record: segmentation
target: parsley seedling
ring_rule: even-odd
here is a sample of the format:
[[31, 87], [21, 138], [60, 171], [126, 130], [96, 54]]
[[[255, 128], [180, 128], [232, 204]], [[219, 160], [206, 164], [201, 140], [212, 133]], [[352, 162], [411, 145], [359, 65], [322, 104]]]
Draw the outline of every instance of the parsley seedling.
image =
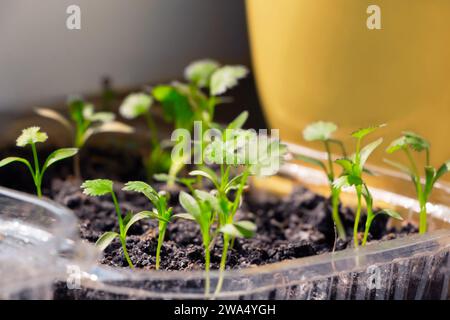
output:
[[215, 198], [206, 196], [206, 198], [202, 191], [196, 190], [194, 192], [195, 198], [186, 192], [182, 191], [179, 196], [179, 202], [186, 212], [175, 215], [176, 217], [196, 221], [200, 227], [200, 231], [202, 236], [202, 240], [204, 249], [205, 263], [205, 294], [209, 294], [210, 288], [210, 280], [209, 276], [210, 264], [210, 247], [212, 235], [212, 226], [214, 217], [213, 212], [213, 205], [217, 205]]
[[[74, 98], [69, 100], [68, 104], [70, 119], [51, 109], [45, 108], [39, 108], [35, 110], [38, 115], [57, 121], [66, 128], [73, 137], [73, 146], [79, 149], [83, 148], [87, 140], [95, 134], [106, 132], [114, 132], [129, 133], [134, 132], [132, 128], [122, 123], [115, 120], [115, 115], [110, 112], [95, 112], [94, 106], [78, 98]], [[77, 178], [81, 180], [80, 165], [80, 160], [78, 154], [74, 159], [74, 173]]]
[[[205, 151], [205, 159], [208, 163], [220, 166], [220, 174], [205, 166], [191, 172], [190, 176], [199, 176], [212, 182], [215, 188], [213, 197], [209, 192], [199, 194], [208, 198], [210, 202], [214, 203], [211, 197], [215, 198], [217, 203], [213, 208], [217, 222], [217, 230], [223, 234], [223, 246], [220, 267], [221, 276], [216, 287], [216, 292], [220, 292], [223, 279], [222, 274], [225, 269], [228, 250], [236, 237], [252, 237], [257, 228], [251, 221], [235, 221], [235, 215], [241, 203], [243, 192], [250, 175], [270, 175], [276, 173], [286, 151], [285, 146], [280, 144], [278, 140], [273, 140], [265, 136], [257, 136], [254, 131], [241, 129], [248, 116], [248, 112], [244, 112], [227, 126], [221, 139], [211, 140]], [[240, 173], [233, 176], [233, 172], [240, 168]]]
[[119, 233], [111, 231], [110, 232], [106, 232], [96, 241], [96, 246], [102, 250], [109, 246], [115, 238], [119, 238], [124, 254], [126, 260], [130, 267], [135, 268], [131, 260], [126, 247], [126, 239], [129, 228], [134, 224], [142, 219], [151, 218], [164, 219], [154, 212], [146, 211], [140, 212], [134, 215], [130, 212], [123, 218], [120, 207], [115, 193], [113, 189], [113, 183], [111, 180], [103, 179], [97, 179], [95, 180], [88, 180], [83, 183], [81, 187], [83, 189], [83, 193], [89, 196], [104, 196], [109, 195], [112, 197], [119, 224]]
[[332, 217], [335, 224], [338, 235], [338, 237], [344, 240], [346, 239], [346, 233], [339, 214], [339, 206], [341, 189], [333, 186], [335, 176], [331, 151], [331, 144], [336, 144], [341, 147], [343, 157], [347, 158], [345, 147], [341, 141], [332, 138], [332, 134], [337, 130], [337, 126], [333, 123], [320, 121], [311, 124], [306, 127], [303, 132], [303, 136], [306, 141], [319, 141], [323, 143], [327, 154], [327, 158], [328, 166], [318, 159], [303, 155], [296, 155], [296, 158], [303, 161], [320, 167], [324, 170], [329, 182], [331, 193], [332, 213]]
[[126, 182], [124, 189], [122, 190], [128, 191], [132, 191], [140, 193], [147, 197], [150, 201], [154, 207], [153, 212], [152, 218], [158, 219], [158, 230], [159, 232], [158, 237], [158, 241], [156, 255], [156, 269], [158, 270], [160, 266], [160, 255], [162, 244], [163, 243], [167, 227], [167, 225], [170, 221], [172, 217], [172, 208], [168, 206], [168, 198], [165, 192], [161, 192], [159, 193], [153, 188], [145, 182], [137, 181]]
[[[419, 233], [422, 234], [427, 231], [427, 211], [426, 204], [436, 182], [446, 173], [450, 171], [450, 160], [441, 165], [437, 170], [430, 163], [430, 143], [423, 137], [413, 132], [403, 132], [403, 135], [399, 138], [393, 141], [388, 147], [386, 151], [390, 154], [400, 150], [404, 152], [409, 162], [409, 166], [386, 159], [384, 161], [394, 167], [409, 175], [415, 187], [420, 208], [419, 229]], [[410, 150], [418, 152], [425, 152], [425, 168], [424, 166], [425, 180], [422, 186], [420, 173], [417, 165], [412, 155]]]
[[363, 179], [362, 175], [364, 171], [364, 166], [369, 157], [376, 148], [382, 143], [383, 139], [381, 138], [378, 139], [361, 148], [361, 144], [364, 137], [381, 127], [386, 125], [379, 125], [358, 130], [352, 133], [352, 135], [356, 140], [356, 151], [353, 157], [340, 159], [334, 161], [344, 169], [342, 175], [333, 182], [333, 187], [340, 189], [343, 187], [354, 186], [357, 197], [357, 209], [355, 218], [353, 234], [354, 238], [354, 246], [359, 247], [358, 232], [359, 224], [362, 208], [362, 198], [364, 198], [366, 204], [367, 216], [365, 227], [364, 237], [362, 243], [363, 247], [366, 244], [370, 227], [373, 220], [378, 214], [386, 214], [393, 218], [402, 220], [401, 216], [393, 210], [384, 210], [374, 213], [373, 210], [373, 199], [366, 184]]
[[[237, 85], [239, 80], [243, 78], [248, 74], [248, 70], [243, 66], [221, 66], [218, 62], [208, 59], [192, 62], [185, 70], [185, 78], [188, 83], [174, 82], [168, 85], [159, 85], [153, 88], [152, 93], [156, 100], [161, 104], [165, 120], [174, 124], [175, 129], [181, 128], [192, 130], [194, 121], [201, 121], [204, 130], [212, 128], [219, 128], [220, 126], [214, 122], [215, 109], [218, 104], [226, 102], [226, 98], [221, 97], [226, 91]], [[170, 179], [168, 181], [168, 185], [172, 185], [175, 181], [176, 176], [184, 167], [184, 157], [172, 158], [172, 163], [169, 172]]]
[[20, 162], [26, 165], [32, 176], [36, 189], [38, 197], [42, 197], [42, 192], [41, 188], [43, 176], [48, 167], [59, 161], [73, 156], [77, 154], [78, 150], [77, 148], [67, 148], [59, 149], [50, 154], [41, 168], [40, 166], [36, 147], [36, 143], [44, 143], [49, 138], [45, 132], [41, 132], [39, 127], [31, 127], [26, 129], [22, 130], [22, 134], [17, 138], [16, 145], [19, 147], [25, 147], [30, 144], [32, 150], [34, 165], [33, 165], [26, 159], [18, 157], [8, 157], [0, 161], [0, 168], [13, 162]]

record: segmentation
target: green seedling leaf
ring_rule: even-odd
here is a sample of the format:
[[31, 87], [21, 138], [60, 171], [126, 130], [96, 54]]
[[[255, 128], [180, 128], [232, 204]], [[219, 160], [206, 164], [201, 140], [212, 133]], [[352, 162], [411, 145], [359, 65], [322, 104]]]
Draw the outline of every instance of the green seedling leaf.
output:
[[96, 241], [95, 246], [97, 247], [102, 251], [104, 251], [112, 242], [115, 238], [119, 237], [119, 234], [115, 232], [106, 232]]
[[400, 221], [404, 220], [401, 215], [397, 212], [391, 209], [384, 209], [380, 211], [376, 214], [385, 214], [397, 220], [401, 220]]
[[227, 129], [234, 130], [241, 129], [247, 120], [248, 118], [249, 113], [246, 111], [244, 111], [230, 123], [227, 127]]
[[127, 235], [129, 228], [136, 223], [141, 220], [146, 219], [157, 219], [168, 223], [169, 221], [160, 216], [156, 213], [151, 211], [142, 211], [132, 216], [131, 218], [125, 226], [124, 229], [124, 234], [123, 236]]
[[337, 125], [331, 122], [327, 122], [319, 121], [311, 124], [306, 127], [303, 131], [303, 136], [306, 141], [326, 141], [330, 139], [332, 135], [337, 129]]
[[360, 161], [359, 166], [360, 170], [362, 170], [368, 158], [375, 149], [383, 142], [383, 138], [380, 138], [375, 141], [367, 145], [363, 148], [362, 149], [360, 153]]
[[425, 194], [427, 198], [431, 191], [435, 182], [435, 178], [436, 174], [437, 173], [435, 168], [430, 166], [426, 166], [425, 169], [425, 181], [424, 194]]
[[256, 230], [256, 227], [252, 222], [248, 221], [241, 221], [239, 222], [226, 224], [220, 228], [220, 232], [228, 235], [232, 237], [243, 238], [249, 238], [253, 236]]
[[402, 149], [406, 148], [408, 146], [407, 142], [406, 137], [403, 136], [399, 138], [391, 142], [391, 143], [386, 150], [387, 153], [391, 153], [390, 154]]
[[42, 173], [49, 167], [55, 163], [62, 160], [67, 158], [72, 157], [77, 154], [78, 150], [77, 148], [62, 148], [64, 149], [59, 149], [50, 154], [45, 163], [42, 169]]
[[175, 128], [180, 128], [191, 129], [194, 117], [194, 113], [189, 102], [189, 98], [181, 93], [175, 88], [169, 85], [161, 85], [155, 87], [152, 92], [156, 100], [161, 103], [165, 120], [169, 122], [173, 122], [175, 124]]
[[13, 162], [19, 162], [24, 164], [28, 166], [27, 167], [31, 168], [30, 164], [26, 159], [18, 157], [7, 157], [0, 161], [0, 167], [6, 166], [7, 165]]
[[131, 182], [127, 182], [122, 190], [126, 191], [130, 191], [137, 192], [144, 194], [152, 203], [154, 206], [158, 206], [159, 200], [159, 195], [154, 188], [147, 184], [147, 183], [140, 181], [129, 181]]
[[37, 114], [43, 117], [54, 120], [58, 122], [65, 127], [68, 131], [72, 133], [73, 129], [72, 125], [70, 123], [67, 119], [57, 112], [51, 109], [45, 108], [38, 108], [34, 110]]
[[219, 200], [215, 196], [208, 192], [201, 190], [195, 190], [195, 196], [199, 199], [204, 202], [208, 202], [211, 206], [216, 212], [221, 212], [221, 208], [219, 204]]
[[386, 124], [381, 124], [381, 125], [366, 127], [368, 128], [363, 128], [353, 132], [351, 135], [356, 138], [361, 139], [367, 135], [377, 130], [378, 129], [386, 126]]
[[242, 173], [238, 175], [237, 175], [230, 180], [225, 187], [225, 191], [224, 189], [225, 194], [228, 194], [231, 190], [235, 190], [238, 189], [241, 182], [242, 177], [243, 179], [243, 175]]
[[173, 215], [174, 218], [178, 218], [188, 220], [194, 221], [196, 220], [195, 217], [188, 213], [180, 213]]
[[179, 200], [182, 207], [198, 221], [201, 219], [201, 210], [199, 205], [195, 199], [194, 197], [183, 191], [182, 191], [179, 196]]
[[127, 119], [133, 119], [146, 113], [149, 111], [153, 103], [153, 99], [150, 95], [143, 93], [135, 93], [128, 95], [119, 108], [119, 113], [120, 111], [121, 116]]
[[302, 155], [295, 155], [295, 159], [297, 159], [305, 162], [311, 164], [321, 167], [327, 174], [327, 169], [322, 161], [319, 160], [308, 156]]
[[343, 168], [344, 173], [349, 174], [353, 174], [354, 171], [353, 168], [354, 163], [351, 160], [347, 159], [338, 159], [334, 162]]
[[83, 188], [83, 193], [90, 196], [101, 196], [105, 195], [110, 194], [113, 192], [113, 183], [111, 180], [103, 179], [97, 179], [95, 180], [88, 180], [84, 182], [81, 186], [82, 190]]
[[26, 145], [45, 142], [48, 138], [47, 134], [45, 132], [41, 132], [39, 127], [29, 127], [31, 128], [24, 129], [22, 130], [22, 134], [18, 137], [16, 141], [16, 145], [19, 147], [25, 147]]
[[220, 95], [224, 93], [229, 89], [237, 85], [239, 80], [247, 76], [248, 72], [247, 68], [243, 66], [224, 66], [214, 72], [211, 78], [210, 87], [210, 95], [215, 96]]
[[96, 113], [92, 104], [85, 104], [82, 112], [83, 114], [83, 118], [91, 122], [105, 122], [103, 123], [110, 122], [116, 119], [114, 113], [110, 112], [100, 112]]
[[410, 176], [414, 176], [413, 172], [410, 169], [410, 168], [405, 165], [402, 164], [388, 159], [383, 159], [384, 162], [397, 169]]
[[438, 169], [434, 180], [436, 181], [442, 176], [446, 173], [450, 171], [450, 160], [446, 162]]
[[418, 152], [425, 150], [430, 148], [430, 144], [425, 138], [414, 132], [410, 131], [404, 131], [403, 134], [406, 142], [410, 147], [412, 149]]
[[197, 86], [201, 88], [209, 86], [211, 75], [220, 67], [219, 63], [211, 59], [205, 59], [201, 60], [193, 62], [187, 66], [184, 73], [185, 79], [193, 83]]
[[209, 180], [217, 187], [219, 187], [218, 178], [214, 171], [206, 167], [203, 168], [198, 170], [194, 170], [190, 172], [189, 173], [190, 176], [201, 176]]

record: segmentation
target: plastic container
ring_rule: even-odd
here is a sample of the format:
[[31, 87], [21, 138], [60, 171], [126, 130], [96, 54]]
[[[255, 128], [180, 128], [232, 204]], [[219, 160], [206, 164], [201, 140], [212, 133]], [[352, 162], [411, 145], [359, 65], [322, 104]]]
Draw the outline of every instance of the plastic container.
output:
[[[174, 272], [115, 269], [103, 266], [94, 267], [90, 272], [96, 277], [82, 280], [83, 289], [73, 293], [75, 298], [130, 299], [296, 299], [304, 300], [339, 299], [449, 299], [450, 265], [450, 208], [449, 185], [439, 184], [433, 194], [434, 203], [428, 203], [430, 233], [423, 235], [415, 235], [389, 241], [374, 243], [357, 250], [349, 249], [339, 252], [281, 262], [253, 268], [225, 271], [223, 287], [219, 294], [206, 296], [204, 292], [204, 274], [200, 272]], [[372, 190], [376, 205], [392, 207], [410, 218], [416, 218], [419, 204], [411, 196], [414, 191], [408, 178], [380, 168], [370, 168], [376, 173], [382, 174], [371, 180]], [[290, 163], [284, 166], [279, 175], [269, 182], [255, 183], [255, 187], [264, 186], [272, 186], [278, 192], [287, 193], [294, 186], [300, 183], [318, 192], [327, 191], [327, 181], [322, 172], [296, 164]], [[289, 149], [322, 157], [322, 154], [292, 144]], [[211, 288], [215, 288], [219, 275], [217, 271], [210, 274]], [[344, 201], [351, 205], [352, 194], [351, 190], [346, 190], [343, 196]], [[392, 192], [387, 186], [402, 190], [402, 194]]]
[[76, 219], [71, 211], [53, 202], [39, 199], [33, 196], [0, 187], [0, 299], [53, 299], [53, 280], [65, 278], [66, 266], [70, 265], [71, 259], [76, 260], [78, 265], [83, 266], [85, 262], [90, 264], [94, 263], [97, 251], [77, 240]]
[[[416, 235], [389, 241], [374, 243], [358, 250], [349, 249], [339, 252], [281, 262], [253, 268], [225, 272], [222, 290], [216, 296], [204, 294], [204, 274], [200, 272], [173, 272], [136, 270], [111, 268], [94, 263], [97, 257], [92, 245], [81, 242], [76, 236], [76, 221], [68, 210], [48, 201], [0, 188], [0, 298], [52, 298], [53, 283], [59, 280], [65, 287], [67, 282], [72, 289], [65, 289], [74, 298], [131, 299], [350, 299], [448, 299], [450, 276], [450, 197], [449, 186], [439, 183], [428, 206], [430, 217], [429, 221], [430, 232], [424, 236]], [[393, 207], [412, 219], [417, 216], [418, 202], [411, 197], [413, 190], [409, 181], [394, 173], [371, 167], [374, 172], [382, 171], [383, 175], [375, 177], [370, 183], [376, 205]], [[272, 178], [271, 183], [254, 181], [255, 188], [274, 186], [276, 192], [288, 193], [294, 185], [303, 184], [317, 192], [327, 192], [326, 180], [320, 171], [288, 162], [278, 176]], [[345, 190], [343, 201], [351, 205], [351, 190]], [[211, 272], [211, 288], [215, 287], [219, 274]], [[76, 270], [74, 279], [72, 274], [67, 270]], [[290, 146], [294, 151], [302, 147]], [[389, 186], [395, 188], [396, 192], [390, 191]]]

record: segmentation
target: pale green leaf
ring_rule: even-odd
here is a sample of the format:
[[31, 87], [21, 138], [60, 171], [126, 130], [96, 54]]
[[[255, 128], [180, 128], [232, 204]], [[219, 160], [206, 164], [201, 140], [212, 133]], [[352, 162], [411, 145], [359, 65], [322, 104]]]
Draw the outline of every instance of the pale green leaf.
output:
[[404, 220], [400, 214], [394, 210], [390, 209], [384, 209], [380, 211], [376, 214], [385, 214], [397, 220], [401, 220], [400, 221]]
[[385, 125], [387, 124], [382, 124], [380, 125], [372, 126], [365, 128], [363, 128], [353, 132], [351, 135], [356, 138], [360, 139], [373, 132], [380, 128], [387, 126]]
[[302, 155], [295, 155], [295, 159], [297, 159], [305, 162], [311, 164], [321, 167], [328, 175], [327, 169], [323, 162], [319, 160], [308, 156]]
[[217, 176], [214, 171], [208, 168], [205, 167], [197, 170], [194, 170], [190, 172], [189, 173], [190, 176], [200, 176], [205, 178], [209, 180], [217, 187], [219, 186], [218, 180]]
[[58, 122], [65, 127], [68, 131], [72, 132], [73, 128], [70, 122], [63, 116], [59, 113], [51, 109], [45, 108], [36, 108], [35, 111], [37, 114], [43, 117], [54, 120]]
[[210, 87], [210, 92], [212, 96], [220, 95], [224, 93], [229, 89], [237, 85], [239, 80], [247, 76], [248, 72], [247, 68], [243, 66], [224, 66], [214, 72], [211, 78]]
[[23, 147], [29, 144], [40, 143], [45, 142], [48, 138], [47, 134], [45, 132], [41, 132], [39, 127], [29, 127], [31, 128], [24, 129], [22, 130], [22, 134], [18, 137], [16, 141], [16, 145], [20, 147]]
[[195, 199], [194, 197], [183, 191], [182, 191], [179, 196], [179, 201], [182, 207], [197, 220], [201, 220], [201, 210], [199, 205]]
[[438, 169], [434, 180], [436, 181], [442, 176], [446, 173], [450, 171], [450, 160], [446, 162]]
[[303, 130], [303, 136], [306, 141], [325, 141], [330, 139], [332, 135], [332, 133], [336, 131], [337, 129], [337, 125], [331, 122], [318, 121], [310, 124]]
[[78, 150], [77, 148], [63, 148], [57, 150], [50, 154], [46, 160], [42, 169], [42, 173], [49, 167], [54, 164], [54, 163], [67, 158], [72, 157], [77, 154]]
[[111, 180], [103, 179], [97, 179], [95, 180], [88, 180], [84, 182], [81, 186], [82, 190], [83, 188], [83, 193], [90, 196], [101, 196], [105, 195], [110, 194], [113, 192], [113, 183]]
[[195, 219], [191, 214], [187, 213], [180, 213], [173, 215], [174, 218], [178, 218], [188, 220], [195, 221]]
[[185, 78], [196, 85], [201, 88], [209, 86], [211, 75], [220, 67], [219, 63], [211, 59], [204, 59], [202, 60], [198, 60], [191, 63], [186, 67], [184, 74]]
[[363, 148], [361, 149], [360, 154], [360, 159], [359, 166], [360, 170], [362, 170], [368, 158], [377, 147], [383, 142], [383, 138], [380, 138], [375, 141], [367, 145]]
[[425, 169], [425, 185], [424, 192], [427, 197], [430, 194], [436, 180], [435, 181], [436, 173], [437, 173], [435, 168], [431, 166], [426, 166]]
[[405, 138], [406, 142], [410, 147], [412, 149], [419, 152], [430, 148], [430, 144], [425, 138], [414, 132], [410, 131], [404, 131], [403, 134]]
[[227, 129], [232, 130], [241, 129], [247, 120], [249, 115], [250, 114], [246, 111], [244, 111], [231, 122], [227, 127]]
[[402, 164], [388, 159], [383, 159], [383, 161], [393, 167], [410, 176], [414, 176], [413, 172], [410, 169], [410, 168], [405, 165]]
[[144, 114], [149, 111], [153, 103], [153, 99], [150, 95], [143, 93], [134, 93], [129, 95], [128, 95], [121, 105], [119, 109], [121, 116], [127, 119], [133, 119]]
[[160, 196], [155, 189], [146, 183], [141, 181], [131, 181], [126, 183], [122, 190], [126, 191], [130, 191], [137, 192], [144, 194], [153, 204], [154, 206], [158, 206]]
[[353, 172], [353, 165], [354, 165], [352, 161], [348, 159], [344, 158], [340, 159], [338, 159], [334, 162], [337, 164], [342, 167], [344, 172], [348, 174], [352, 174]]
[[115, 238], [119, 237], [119, 234], [115, 232], [106, 232], [96, 241], [95, 246], [97, 247], [102, 251], [104, 251], [112, 242]]
[[391, 144], [387, 147], [386, 152], [388, 153], [392, 153], [401, 149], [403, 149], [408, 146], [406, 139], [404, 136], [401, 137], [391, 142]]
[[29, 162], [26, 159], [18, 157], [7, 157], [0, 161], [0, 167], [6, 166], [7, 165], [13, 162], [19, 162], [24, 164], [28, 166], [29, 167], [31, 167]]

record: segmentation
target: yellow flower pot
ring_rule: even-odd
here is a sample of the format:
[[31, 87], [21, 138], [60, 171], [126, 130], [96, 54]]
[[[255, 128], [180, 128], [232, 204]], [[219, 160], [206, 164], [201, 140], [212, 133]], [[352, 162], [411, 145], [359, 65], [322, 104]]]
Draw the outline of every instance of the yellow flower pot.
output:
[[[272, 128], [279, 128], [282, 138], [295, 142], [302, 142], [301, 131], [307, 123], [319, 120], [335, 121], [340, 127], [339, 137], [345, 139], [348, 146], [351, 142], [348, 134], [359, 127], [382, 123], [389, 125], [378, 133], [386, 138], [384, 147], [404, 130], [412, 130], [427, 137], [432, 142], [431, 157], [435, 167], [450, 157], [450, 0], [284, 0], [247, 0], [247, 12], [251, 42], [253, 63], [259, 92], [267, 120]], [[381, 10], [381, 30], [369, 30], [366, 23], [368, 17], [367, 6], [377, 4]], [[380, 147], [375, 156], [376, 162], [387, 156]]]

